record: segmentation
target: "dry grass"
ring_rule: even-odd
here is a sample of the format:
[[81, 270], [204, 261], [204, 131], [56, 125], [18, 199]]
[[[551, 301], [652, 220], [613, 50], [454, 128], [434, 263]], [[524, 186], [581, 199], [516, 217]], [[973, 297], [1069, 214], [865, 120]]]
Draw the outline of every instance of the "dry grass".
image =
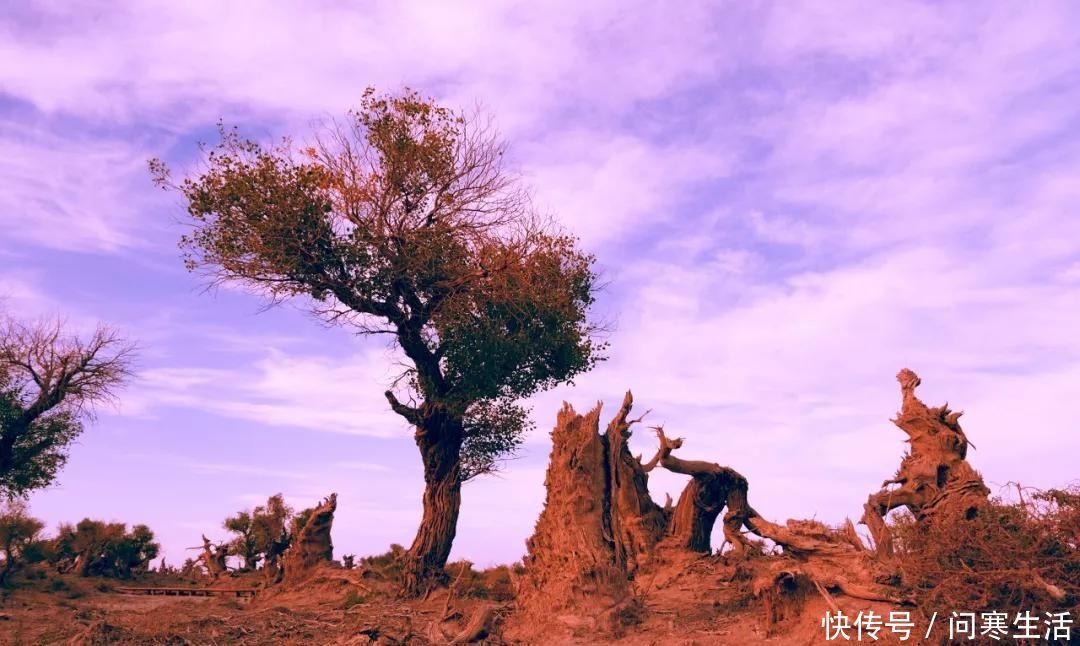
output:
[[916, 523], [910, 515], [900, 515], [893, 521], [898, 549], [898, 564], [905, 592], [926, 612], [1036, 611], [1075, 608], [1080, 595], [1080, 491], [1075, 487], [1071, 490], [1054, 490], [1025, 495], [1018, 503], [1008, 503], [995, 498], [972, 520], [959, 515], [942, 516], [933, 523]]

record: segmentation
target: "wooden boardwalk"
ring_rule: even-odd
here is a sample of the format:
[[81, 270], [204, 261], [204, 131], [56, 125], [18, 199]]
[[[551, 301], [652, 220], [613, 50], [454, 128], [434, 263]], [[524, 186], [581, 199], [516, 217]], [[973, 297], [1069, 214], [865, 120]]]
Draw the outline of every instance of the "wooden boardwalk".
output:
[[173, 596], [221, 596], [254, 597], [258, 590], [254, 588], [241, 589], [215, 588], [193, 588], [171, 587], [115, 587], [115, 591], [125, 594], [139, 594]]

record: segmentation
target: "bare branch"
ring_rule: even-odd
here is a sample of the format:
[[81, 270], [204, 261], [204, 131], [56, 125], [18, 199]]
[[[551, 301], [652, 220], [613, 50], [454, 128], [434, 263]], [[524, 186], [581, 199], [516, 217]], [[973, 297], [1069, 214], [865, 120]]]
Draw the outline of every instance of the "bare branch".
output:
[[51, 454], [50, 467], [29, 478], [38, 486], [50, 479], [64, 458], [55, 452], [64, 448], [80, 430], [78, 419], [92, 417], [96, 405], [115, 400], [117, 389], [132, 376], [136, 347], [110, 328], [100, 326], [88, 338], [67, 333], [62, 319], [48, 319], [28, 324], [9, 319], [0, 323], [0, 392], [9, 411], [0, 430], [0, 488], [23, 489], [29, 484], [15, 486], [11, 480], [16, 470], [32, 468], [35, 461]]

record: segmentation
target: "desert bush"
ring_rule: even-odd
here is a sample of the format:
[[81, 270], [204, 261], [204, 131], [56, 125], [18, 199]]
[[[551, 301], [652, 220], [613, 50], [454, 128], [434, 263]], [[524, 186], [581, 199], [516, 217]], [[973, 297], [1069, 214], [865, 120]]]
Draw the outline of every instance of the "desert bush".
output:
[[480, 571], [474, 569], [472, 563], [466, 560], [446, 565], [446, 574], [452, 582], [456, 594], [462, 597], [467, 597], [497, 601], [505, 601], [514, 598], [513, 574], [520, 574], [520, 571], [514, 572], [511, 566], [501, 565]]
[[[0, 506], [0, 552], [3, 556], [3, 560], [0, 564], [0, 583], [4, 583], [13, 572], [21, 565], [31, 560], [26, 553], [37, 541], [37, 536], [45, 525], [39, 520], [28, 515], [24, 502], [15, 500]], [[35, 557], [36, 553], [31, 549], [30, 557]]]
[[352, 588], [345, 596], [342, 606], [345, 611], [356, 605], [362, 604], [366, 602], [366, 598], [356, 590]]
[[1072, 607], [1080, 596], [1080, 492], [1052, 490], [1038, 493], [1015, 504], [993, 499], [972, 520], [961, 514], [941, 514], [932, 522], [918, 522], [909, 514], [900, 514], [892, 522], [898, 550], [897, 562], [904, 590], [924, 612], [1047, 611]]
[[406, 551], [404, 547], [398, 544], [392, 544], [389, 551], [380, 555], [376, 555], [365, 557], [360, 559], [360, 567], [368, 571], [374, 572], [388, 579], [395, 580], [399, 579], [402, 574], [402, 567], [403, 561]]
[[197, 578], [203, 575], [204, 571], [197, 559], [187, 558], [183, 563], [179, 569], [179, 575], [186, 578]]

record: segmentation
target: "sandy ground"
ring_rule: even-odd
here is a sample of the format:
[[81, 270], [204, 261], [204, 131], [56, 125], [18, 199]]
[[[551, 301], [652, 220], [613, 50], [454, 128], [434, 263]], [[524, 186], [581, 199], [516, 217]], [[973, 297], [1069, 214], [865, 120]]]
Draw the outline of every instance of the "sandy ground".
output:
[[[117, 582], [49, 574], [5, 592], [0, 603], [0, 644], [446, 644], [465, 627], [472, 616], [488, 606], [495, 611], [496, 629], [481, 644], [519, 643], [568, 644], [615, 643], [630, 645], [746, 644], [751, 643], [800, 644], [825, 643], [819, 622], [826, 608], [820, 598], [806, 598], [796, 617], [769, 626], [762, 602], [752, 597], [732, 566], [715, 561], [684, 575], [650, 582], [644, 598], [647, 610], [643, 623], [629, 627], [618, 637], [599, 638], [586, 624], [569, 617], [553, 617], [549, 625], [528, 627], [535, 636], [511, 642], [502, 638], [503, 627], [514, 621], [512, 600], [450, 594], [446, 587], [435, 590], [426, 600], [400, 600], [390, 584], [355, 571], [328, 570], [293, 588], [262, 592], [251, 601], [233, 597], [176, 597], [121, 594], [113, 589]], [[231, 579], [220, 587], [242, 587], [258, 585], [258, 577]], [[161, 585], [160, 581], [141, 581], [135, 585]]]

